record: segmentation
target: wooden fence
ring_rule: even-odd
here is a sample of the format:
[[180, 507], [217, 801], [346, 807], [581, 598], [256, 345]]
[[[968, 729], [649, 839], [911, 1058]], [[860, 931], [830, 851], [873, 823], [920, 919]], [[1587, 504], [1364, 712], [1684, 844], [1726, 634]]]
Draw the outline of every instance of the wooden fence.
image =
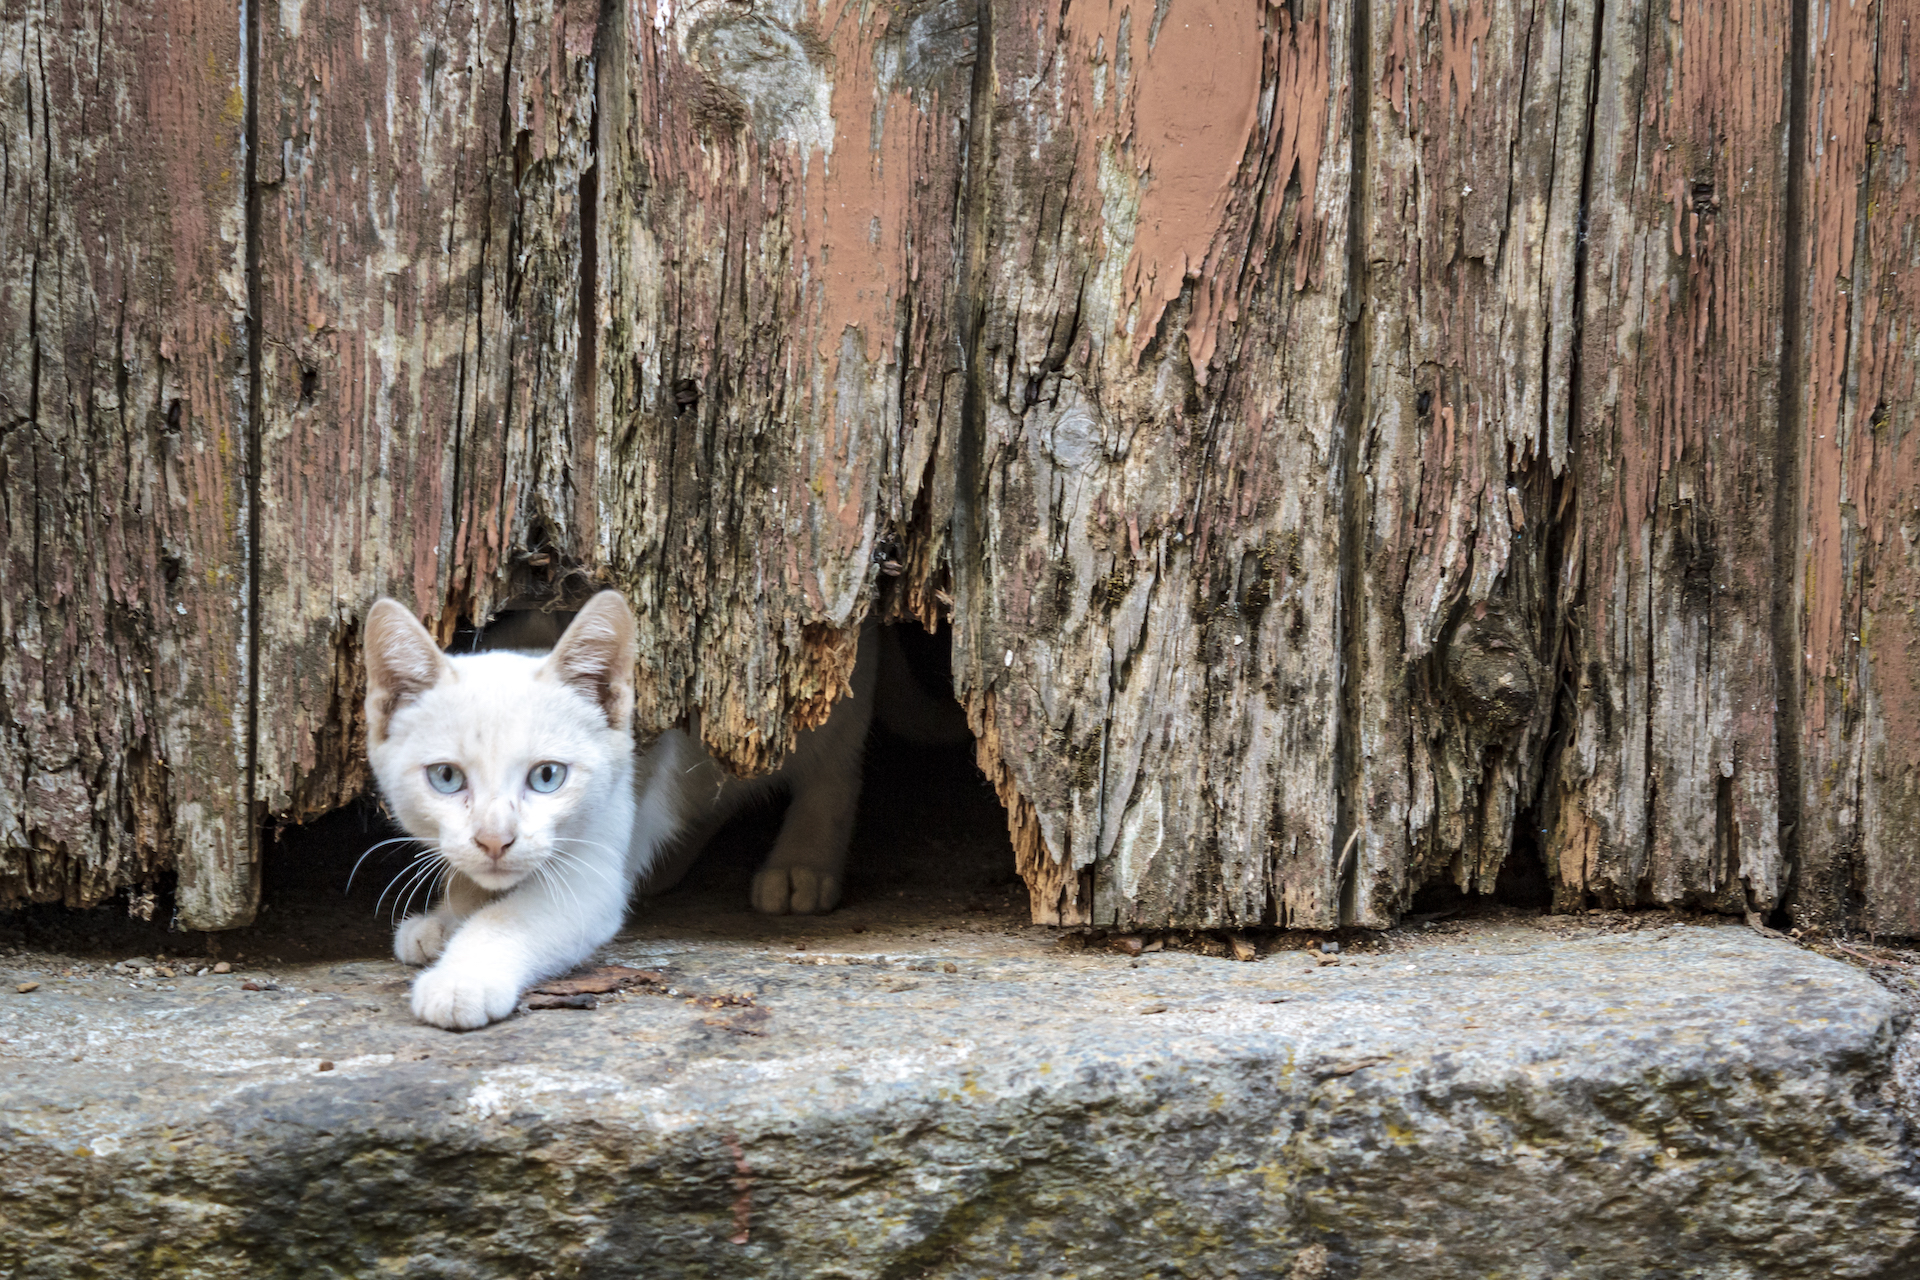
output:
[[1680, 904], [1920, 935], [1920, 700], [1914, 356], [1920, 201], [1913, 0], [1485, 4], [1471, 0], [451, 0], [447, 3], [3, 0], [0, 183], [0, 896], [84, 905], [174, 871], [183, 926], [229, 927], [255, 910], [262, 828], [323, 813], [363, 791], [357, 623], [378, 592], [407, 598], [443, 634], [504, 604], [618, 584], [643, 614], [642, 722], [657, 729], [696, 709], [711, 748], [743, 770], [770, 765], [839, 688], [862, 615], [953, 619], [956, 675], [1041, 920], [1106, 924], [1389, 924], [1427, 882], [1485, 889], [1514, 849], [1545, 858], [1559, 904]]

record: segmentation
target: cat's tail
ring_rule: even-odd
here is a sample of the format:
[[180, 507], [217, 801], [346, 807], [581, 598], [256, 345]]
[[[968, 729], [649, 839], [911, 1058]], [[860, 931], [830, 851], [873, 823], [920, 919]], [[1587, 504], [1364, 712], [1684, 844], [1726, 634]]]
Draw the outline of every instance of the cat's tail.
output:
[[914, 665], [894, 626], [881, 626], [879, 635], [877, 680], [874, 714], [888, 731], [901, 738], [926, 745], [954, 745], [971, 741], [972, 736], [963, 709], [951, 696], [942, 697], [931, 691]]

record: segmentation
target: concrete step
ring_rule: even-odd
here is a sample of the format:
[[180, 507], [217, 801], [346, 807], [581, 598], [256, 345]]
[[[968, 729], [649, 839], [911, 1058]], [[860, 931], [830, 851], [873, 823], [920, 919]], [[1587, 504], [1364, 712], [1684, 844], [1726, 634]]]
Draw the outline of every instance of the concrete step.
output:
[[1391, 1277], [1395, 1279], [1920, 1276], [1920, 1168], [1897, 1060], [1916, 1061], [1900, 1002], [1859, 970], [1737, 926], [1499, 919], [1381, 938], [1338, 957], [1281, 949], [1250, 963], [1195, 954], [1068, 950], [1040, 929], [812, 927], [805, 951], [748, 917], [704, 934], [649, 915], [605, 954], [665, 981], [461, 1035], [415, 1025], [405, 1011], [406, 969], [374, 958], [144, 978], [57, 956], [16, 957], [0, 994], [0, 1275], [11, 1277], [862, 1277]]

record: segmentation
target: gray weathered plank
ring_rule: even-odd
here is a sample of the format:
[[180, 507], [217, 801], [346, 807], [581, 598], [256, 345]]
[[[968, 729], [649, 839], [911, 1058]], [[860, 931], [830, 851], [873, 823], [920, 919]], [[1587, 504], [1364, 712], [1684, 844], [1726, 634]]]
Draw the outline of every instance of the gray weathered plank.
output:
[[1920, 230], [1920, 190], [1911, 171], [1920, 136], [1913, 72], [1920, 4], [1896, 2], [1817, 9], [1808, 36], [1808, 138], [1799, 174], [1808, 213], [1802, 256], [1803, 319], [1797, 363], [1799, 424], [1792, 617], [1800, 657], [1802, 765], [1792, 912], [1797, 923], [1828, 928], [1855, 926], [1897, 935], [1920, 935], [1920, 668], [1913, 611], [1920, 592], [1920, 466], [1916, 462], [1915, 324], [1920, 302], [1912, 271], [1913, 243]]
[[1551, 726], [1559, 620], [1554, 556], [1567, 447], [1576, 257], [1593, 44], [1591, 8], [1550, 0], [1518, 7], [1386, 2], [1371, 9], [1372, 85], [1361, 219], [1367, 263], [1356, 367], [1362, 369], [1351, 526], [1353, 717], [1357, 880], [1349, 919], [1380, 927], [1398, 916], [1421, 885], [1438, 880], [1489, 893], [1515, 841], [1516, 816], [1534, 806]]
[[241, 32], [235, 7], [180, 0], [137, 6], [21, 0], [0, 9], [0, 333], [0, 578], [0, 901], [59, 901], [80, 907], [178, 868], [180, 921], [194, 926], [242, 919], [253, 907], [253, 857], [246, 784], [249, 728], [244, 160]]
[[1774, 466], [1784, 325], [1789, 4], [1633, 6], [1606, 9], [1588, 193], [1589, 220], [1568, 551], [1563, 588], [1569, 648], [1563, 662], [1570, 721], [1555, 772], [1547, 846], [1562, 903], [1695, 905], [1730, 911], [1769, 910], [1781, 901], [1772, 614]]
[[259, 800], [276, 817], [298, 821], [344, 803], [366, 786], [357, 643], [360, 616], [384, 592], [408, 601], [447, 640], [460, 620], [481, 620], [520, 583], [554, 574], [592, 534], [592, 431], [578, 413], [576, 313], [582, 268], [581, 176], [592, 163], [594, 6], [483, 0], [435, 6], [312, 0], [282, 7], [261, 29], [260, 186], [262, 530]]
[[1336, 923], [1339, 912], [1331, 860], [1340, 673], [1337, 646], [1342, 301], [1347, 233], [1347, 11], [1193, 0], [1161, 10], [1035, 3], [993, 5], [989, 102], [976, 103], [979, 172], [969, 270], [983, 308], [969, 344], [969, 417], [954, 450], [955, 667], [989, 770], [1010, 810], [1037, 920], [1110, 924]]
[[955, 230], [975, 35], [972, 5], [953, 0], [878, 8], [859, 4], [675, 5], [638, 0], [618, 8], [601, 98], [604, 164], [598, 366], [607, 516], [598, 553], [645, 618], [639, 722], [656, 730], [692, 713], [710, 750], [744, 773], [770, 768], [842, 690], [880, 560], [903, 561], [908, 610], [931, 616], [940, 527], [928, 461], [959, 418], [961, 392], [954, 326]]

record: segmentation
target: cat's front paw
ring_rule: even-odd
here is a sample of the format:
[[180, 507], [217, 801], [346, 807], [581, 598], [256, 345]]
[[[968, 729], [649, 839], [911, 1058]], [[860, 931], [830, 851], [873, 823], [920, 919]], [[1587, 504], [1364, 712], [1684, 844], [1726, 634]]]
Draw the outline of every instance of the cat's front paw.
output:
[[454, 966], [443, 963], [421, 974], [414, 982], [411, 1001], [412, 1011], [421, 1021], [447, 1029], [466, 1030], [475, 1029], [505, 1018], [516, 1009], [522, 989], [517, 980], [496, 970], [469, 965]]
[[395, 933], [394, 952], [396, 959], [405, 964], [419, 966], [430, 964], [440, 956], [444, 949], [450, 932], [445, 921], [437, 913], [409, 916], [402, 921]]
[[758, 872], [753, 879], [751, 893], [754, 909], [767, 914], [819, 914], [829, 912], [837, 905], [840, 895], [840, 881], [837, 875], [822, 873], [803, 867], [768, 867]]

